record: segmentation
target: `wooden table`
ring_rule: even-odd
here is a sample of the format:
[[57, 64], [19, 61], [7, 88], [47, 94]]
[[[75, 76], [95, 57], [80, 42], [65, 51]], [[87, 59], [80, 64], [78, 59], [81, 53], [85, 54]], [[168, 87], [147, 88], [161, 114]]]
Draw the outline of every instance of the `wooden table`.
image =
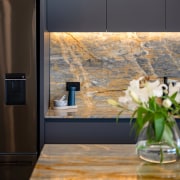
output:
[[42, 179], [63, 180], [141, 180], [145, 179], [146, 180], [173, 179], [180, 180], [180, 161], [178, 160], [177, 162], [168, 164], [156, 164], [148, 163], [138, 158], [135, 151], [135, 145], [116, 144], [50, 144], [46, 144], [43, 149], [39, 158], [36, 164], [31, 177], [32, 180]]

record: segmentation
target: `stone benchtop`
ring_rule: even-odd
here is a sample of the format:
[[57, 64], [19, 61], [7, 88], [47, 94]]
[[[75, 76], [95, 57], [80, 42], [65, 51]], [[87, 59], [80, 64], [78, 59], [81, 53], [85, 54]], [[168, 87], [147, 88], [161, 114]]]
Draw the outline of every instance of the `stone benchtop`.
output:
[[[78, 106], [77, 108], [63, 109], [56, 109], [50, 108], [46, 114], [45, 118], [116, 118], [119, 111], [119, 110], [120, 109], [111, 107], [112, 108], [106, 107], [92, 107]], [[126, 113], [124, 113], [120, 116], [123, 117], [129, 117], [131, 116]]]
[[31, 176], [31, 180], [43, 179], [74, 180], [143, 180], [141, 179], [155, 180], [176, 179], [176, 180], [180, 179], [180, 161], [178, 160], [177, 162], [168, 164], [154, 164], [146, 162], [138, 158], [135, 151], [135, 144], [45, 144]]
[[[45, 116], [46, 119], [116, 119], [120, 109], [119, 109], [115, 107], [91, 107], [81, 106], [77, 106], [77, 108], [61, 109], [57, 109], [49, 108]], [[131, 116], [132, 115], [127, 113], [129, 112], [124, 112], [118, 117], [121, 119], [128, 119], [128, 121], [130, 120]], [[175, 118], [178, 119], [179, 121], [179, 118]]]

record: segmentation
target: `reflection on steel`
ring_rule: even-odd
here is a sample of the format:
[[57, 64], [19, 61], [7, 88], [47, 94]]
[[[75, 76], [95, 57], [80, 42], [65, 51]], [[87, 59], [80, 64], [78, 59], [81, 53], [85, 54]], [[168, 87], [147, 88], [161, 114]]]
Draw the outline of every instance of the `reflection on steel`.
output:
[[[36, 25], [35, 27], [36, 19], [35, 20], [36, 12], [36, 4], [35, 0], [15, 0], [11, 1], [7, 0], [0, 0], [0, 161], [22, 160], [19, 156], [24, 158], [29, 156], [30, 155], [36, 156], [37, 146], [37, 137], [37, 132], [36, 91], [36, 36]], [[22, 80], [26, 81], [25, 94], [26, 104], [22, 105], [6, 105], [5, 98], [7, 94], [7, 90], [5, 84], [5, 75], [8, 73], [24, 73], [27, 78]], [[18, 98], [15, 94], [14, 96], [14, 98]], [[14, 94], [19, 93], [14, 91]]]

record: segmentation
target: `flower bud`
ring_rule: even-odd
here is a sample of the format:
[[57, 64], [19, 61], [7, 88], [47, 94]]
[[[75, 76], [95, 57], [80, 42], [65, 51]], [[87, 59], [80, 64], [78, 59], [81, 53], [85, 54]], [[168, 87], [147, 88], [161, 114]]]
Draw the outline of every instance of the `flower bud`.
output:
[[164, 101], [163, 99], [162, 105], [167, 108], [171, 107], [172, 103], [170, 99], [165, 99]]
[[138, 96], [134, 91], [130, 90], [129, 93], [132, 98], [134, 102], [139, 103], [140, 103], [140, 101], [138, 97]]
[[115, 101], [116, 100], [111, 99], [108, 99], [108, 103], [114, 106], [118, 106], [120, 104]]

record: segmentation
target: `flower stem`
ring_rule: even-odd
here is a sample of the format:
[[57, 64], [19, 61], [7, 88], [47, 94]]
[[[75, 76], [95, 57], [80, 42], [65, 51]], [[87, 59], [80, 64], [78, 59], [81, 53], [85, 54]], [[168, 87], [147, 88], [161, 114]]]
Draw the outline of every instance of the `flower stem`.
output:
[[162, 147], [160, 145], [160, 163], [162, 163], [164, 159], [164, 156]]

